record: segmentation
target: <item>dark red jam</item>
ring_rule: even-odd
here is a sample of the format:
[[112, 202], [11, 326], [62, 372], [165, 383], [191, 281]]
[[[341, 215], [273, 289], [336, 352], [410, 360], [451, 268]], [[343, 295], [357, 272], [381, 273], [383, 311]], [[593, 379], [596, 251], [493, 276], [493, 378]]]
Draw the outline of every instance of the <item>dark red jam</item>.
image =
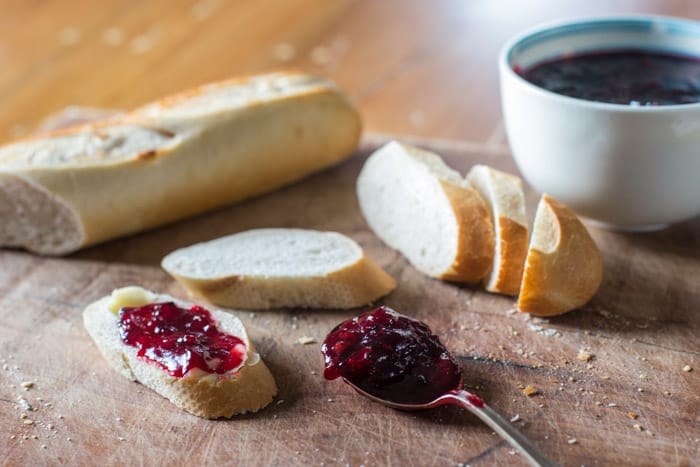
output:
[[322, 346], [326, 366], [324, 376], [329, 380], [341, 377], [368, 393], [381, 399], [404, 404], [420, 404], [427, 403], [448, 392], [459, 388], [461, 381], [461, 371], [451, 354], [425, 324], [402, 315], [387, 307], [380, 307], [372, 311], [341, 323], [327, 336]]
[[173, 377], [182, 377], [196, 367], [208, 373], [222, 374], [238, 368], [242, 363], [247, 350], [244, 342], [238, 338], [219, 331], [208, 310], [196, 305], [186, 310], [171, 302], [165, 302], [136, 307], [125, 307], [120, 310], [118, 327], [122, 341], [138, 349], [138, 357], [158, 365]]
[[636, 50], [617, 50], [568, 55], [544, 62], [524, 70], [515, 70], [526, 80], [538, 86], [562, 95], [593, 101], [634, 106], [650, 106], [687, 104], [700, 102], [700, 58], [687, 56]]

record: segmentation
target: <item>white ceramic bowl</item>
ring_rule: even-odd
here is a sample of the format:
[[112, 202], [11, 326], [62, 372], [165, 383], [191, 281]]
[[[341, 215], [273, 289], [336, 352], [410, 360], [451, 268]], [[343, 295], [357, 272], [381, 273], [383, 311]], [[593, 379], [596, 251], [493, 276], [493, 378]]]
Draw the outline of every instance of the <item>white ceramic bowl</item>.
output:
[[533, 85], [514, 72], [514, 67], [526, 69], [534, 64], [566, 54], [621, 49], [645, 49], [700, 57], [700, 23], [676, 18], [652, 16], [635, 16], [562, 22], [533, 29], [515, 38], [505, 45], [499, 57], [499, 68], [502, 102], [506, 131], [514, 158], [525, 179], [538, 191], [548, 193], [571, 206], [577, 213], [610, 227], [627, 230], [650, 230], [700, 215], [700, 103], [649, 107], [637, 107], [588, 101], [561, 95]]

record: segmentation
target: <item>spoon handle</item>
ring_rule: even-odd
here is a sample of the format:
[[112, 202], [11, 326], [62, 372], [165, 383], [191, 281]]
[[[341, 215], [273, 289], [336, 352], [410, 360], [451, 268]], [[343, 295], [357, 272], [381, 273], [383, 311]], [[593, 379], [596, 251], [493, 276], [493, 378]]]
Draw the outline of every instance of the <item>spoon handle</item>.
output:
[[499, 414], [470, 393], [464, 390], [460, 390], [446, 395], [446, 401], [458, 405], [467, 409], [477, 416], [503, 438], [520, 451], [529, 462], [534, 466], [555, 467], [557, 464], [548, 457], [540, 450], [536, 446]]

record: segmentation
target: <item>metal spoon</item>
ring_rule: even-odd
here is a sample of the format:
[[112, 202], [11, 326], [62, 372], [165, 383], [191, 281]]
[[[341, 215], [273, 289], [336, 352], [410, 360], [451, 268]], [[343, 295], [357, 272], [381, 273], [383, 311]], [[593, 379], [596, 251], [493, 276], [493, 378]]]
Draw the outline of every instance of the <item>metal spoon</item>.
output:
[[530, 463], [535, 466], [556, 466], [557, 464], [549, 458], [499, 414], [487, 405], [477, 396], [461, 388], [462, 382], [454, 389], [449, 391], [430, 402], [423, 404], [409, 404], [397, 403], [377, 397], [361, 389], [345, 378], [342, 379], [362, 395], [374, 401], [394, 409], [409, 411], [432, 409], [444, 405], [455, 405], [467, 409], [478, 417], [515, 448], [519, 450]]

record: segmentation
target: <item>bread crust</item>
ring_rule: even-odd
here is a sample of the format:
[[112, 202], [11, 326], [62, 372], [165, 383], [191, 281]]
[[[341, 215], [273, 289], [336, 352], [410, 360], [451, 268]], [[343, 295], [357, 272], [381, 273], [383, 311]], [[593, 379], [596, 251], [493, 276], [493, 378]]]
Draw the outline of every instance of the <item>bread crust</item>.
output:
[[230, 275], [205, 279], [189, 277], [178, 273], [175, 268], [167, 267], [167, 261], [163, 261], [162, 266], [193, 295], [220, 306], [247, 309], [266, 309], [288, 307], [315, 308], [333, 308], [342, 309], [360, 307], [368, 304], [392, 291], [396, 285], [395, 280], [363, 252], [357, 261], [342, 268], [322, 275], [308, 276], [262, 276]]
[[453, 263], [447, 271], [440, 275], [441, 279], [458, 282], [477, 283], [488, 273], [491, 268], [494, 254], [494, 236], [493, 225], [489, 211], [480, 195], [474, 189], [441, 180], [441, 185], [452, 207], [458, 226], [458, 240], [457, 255]]
[[[47, 192], [77, 215], [78, 222], [64, 228], [79, 233], [79, 240], [53, 248], [41, 236], [20, 246], [32, 251], [47, 254], [65, 254], [90, 245], [151, 228], [267, 192], [334, 164], [351, 154], [359, 140], [361, 125], [358, 113], [345, 95], [329, 82], [298, 73], [288, 72], [255, 77], [260, 86], [278, 84], [281, 91], [242, 103], [233, 99], [229, 105], [220, 105], [217, 96], [225, 92], [236, 93], [236, 86], [243, 86], [247, 79], [236, 79], [204, 86], [169, 97], [104, 122], [61, 130], [25, 142], [38, 141], [52, 143], [52, 138], [84, 134], [96, 134], [121, 125], [152, 131], [159, 144], [123, 157], [104, 157], [93, 154], [81, 161], [39, 165], [32, 164], [31, 155], [19, 154], [24, 146], [20, 144], [0, 148], [0, 173]], [[40, 218], [31, 227], [40, 230], [45, 227]], [[0, 245], [8, 244], [7, 238], [0, 237]], [[23, 157], [28, 161], [24, 164], [18, 163]], [[14, 222], [9, 217], [2, 222]]]
[[553, 316], [561, 314], [581, 306], [590, 300], [599, 288], [603, 275], [603, 264], [600, 252], [585, 226], [570, 208], [546, 194], [541, 197], [536, 215], [533, 238], [538, 234], [547, 239], [546, 252], [531, 245], [528, 251], [518, 304], [519, 311], [539, 316]]
[[[83, 312], [83, 319], [85, 327], [104, 357], [116, 371], [133, 381], [137, 381], [168, 399], [178, 407], [203, 418], [213, 419], [222, 417], [229, 418], [237, 414], [257, 411], [270, 403], [278, 391], [274, 379], [262, 360], [258, 357], [253, 345], [239, 320], [221, 310], [209, 309], [218, 326], [225, 320], [227, 324], [224, 330], [243, 340], [248, 350], [248, 356], [242, 367], [236, 373], [223, 375], [211, 375], [200, 372], [196, 374], [189, 373], [181, 378], [172, 377], [157, 365], [138, 359], [136, 348], [124, 344], [119, 336], [117, 315], [110, 310], [109, 305], [111, 297], [107, 296], [89, 305]], [[173, 301], [182, 306], [188, 307], [192, 305], [166, 295], [158, 295], [155, 301]], [[254, 357], [257, 361], [251, 362]]]
[[499, 237], [498, 239], [501, 254], [497, 259], [499, 262], [497, 274], [487, 286], [488, 291], [511, 295], [517, 295], [520, 290], [523, 273], [528, 250], [529, 229], [521, 224], [505, 216], [499, 216], [498, 220], [499, 228]]

